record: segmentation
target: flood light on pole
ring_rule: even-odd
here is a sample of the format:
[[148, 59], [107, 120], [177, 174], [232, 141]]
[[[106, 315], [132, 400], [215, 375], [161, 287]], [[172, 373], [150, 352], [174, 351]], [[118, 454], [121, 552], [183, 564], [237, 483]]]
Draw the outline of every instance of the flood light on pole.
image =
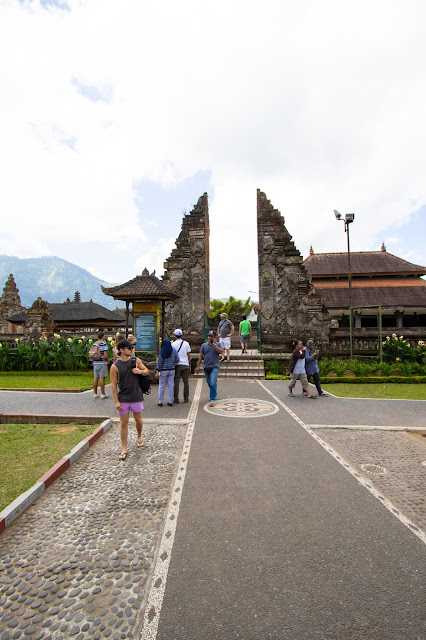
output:
[[337, 221], [343, 221], [345, 226], [345, 231], [347, 234], [348, 267], [348, 278], [349, 300], [349, 320], [350, 342], [350, 357], [352, 360], [353, 354], [353, 346], [352, 323], [352, 301], [351, 278], [350, 246], [349, 229], [349, 225], [354, 221], [355, 217], [355, 213], [350, 213], [344, 214], [344, 219], [342, 216], [343, 214], [336, 210], [333, 211]]

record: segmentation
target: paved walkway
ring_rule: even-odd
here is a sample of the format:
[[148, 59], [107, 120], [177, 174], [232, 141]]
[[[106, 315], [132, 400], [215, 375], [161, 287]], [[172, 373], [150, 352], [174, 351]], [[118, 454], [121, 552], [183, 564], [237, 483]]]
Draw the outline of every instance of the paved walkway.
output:
[[[131, 432], [131, 452], [125, 463], [118, 462], [119, 430], [116, 424], [0, 536], [0, 640], [15, 638], [46, 639], [132, 638], [172, 640], [232, 639], [257, 640], [419, 639], [425, 637], [424, 600], [421, 590], [424, 585], [424, 479], [426, 455], [425, 438], [405, 431], [384, 431], [378, 427], [426, 428], [425, 402], [393, 401], [287, 398], [283, 382], [231, 381], [218, 386], [221, 400], [210, 410], [206, 382], [191, 380], [191, 405], [157, 408], [155, 391], [146, 401], [144, 436], [148, 448], [137, 451], [135, 430]], [[94, 401], [90, 394], [46, 394], [1, 392], [2, 412], [95, 415], [114, 415], [111, 399]]]

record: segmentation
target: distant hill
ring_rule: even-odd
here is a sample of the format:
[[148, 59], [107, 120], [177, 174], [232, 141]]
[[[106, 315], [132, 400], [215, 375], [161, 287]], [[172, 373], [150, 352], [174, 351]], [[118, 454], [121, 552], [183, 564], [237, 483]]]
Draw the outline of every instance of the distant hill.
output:
[[124, 304], [114, 300], [110, 296], [106, 296], [101, 290], [101, 285], [113, 286], [92, 275], [87, 271], [69, 262], [54, 256], [25, 259], [4, 255], [0, 255], [0, 296], [10, 272], [13, 274], [21, 299], [23, 306], [29, 307], [38, 296], [51, 303], [62, 303], [68, 298], [73, 300], [75, 292], [79, 291], [83, 302], [91, 300], [105, 307], [113, 310], [116, 305], [124, 306]]

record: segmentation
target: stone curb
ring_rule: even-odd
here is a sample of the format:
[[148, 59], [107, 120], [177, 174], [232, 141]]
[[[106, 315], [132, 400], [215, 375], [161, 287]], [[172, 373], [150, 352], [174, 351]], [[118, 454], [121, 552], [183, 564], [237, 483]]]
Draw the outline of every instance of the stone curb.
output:
[[110, 418], [107, 416], [89, 416], [81, 415], [77, 416], [48, 414], [4, 414], [0, 413], [0, 424], [24, 424], [28, 423], [39, 424], [50, 424], [54, 423], [65, 424], [98, 424], [100, 420], [105, 421]]
[[105, 419], [100, 426], [96, 428], [90, 436], [88, 436], [78, 444], [66, 455], [57, 463], [48, 470], [30, 489], [23, 493], [17, 498], [0, 513], [0, 534], [29, 506], [34, 503], [37, 498], [67, 469], [80, 457], [80, 455], [96, 442], [99, 438], [111, 428], [112, 424], [112, 419]]
[[46, 388], [0, 388], [0, 391], [34, 392], [67, 393], [80, 393], [90, 391], [92, 387], [87, 387], [83, 388], [68, 389]]

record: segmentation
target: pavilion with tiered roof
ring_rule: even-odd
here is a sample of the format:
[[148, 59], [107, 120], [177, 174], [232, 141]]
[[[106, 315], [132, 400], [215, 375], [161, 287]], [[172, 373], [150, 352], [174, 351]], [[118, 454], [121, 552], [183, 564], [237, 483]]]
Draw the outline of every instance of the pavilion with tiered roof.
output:
[[122, 284], [111, 287], [101, 286], [103, 292], [117, 300], [125, 301], [126, 307], [126, 337], [129, 332], [129, 305], [132, 304], [133, 326], [133, 332], [137, 339], [137, 350], [144, 351], [152, 351], [157, 350], [157, 337], [159, 333], [164, 340], [165, 301], [175, 301], [181, 296], [168, 287], [155, 276], [155, 270], [151, 275], [145, 267], [142, 274]]

